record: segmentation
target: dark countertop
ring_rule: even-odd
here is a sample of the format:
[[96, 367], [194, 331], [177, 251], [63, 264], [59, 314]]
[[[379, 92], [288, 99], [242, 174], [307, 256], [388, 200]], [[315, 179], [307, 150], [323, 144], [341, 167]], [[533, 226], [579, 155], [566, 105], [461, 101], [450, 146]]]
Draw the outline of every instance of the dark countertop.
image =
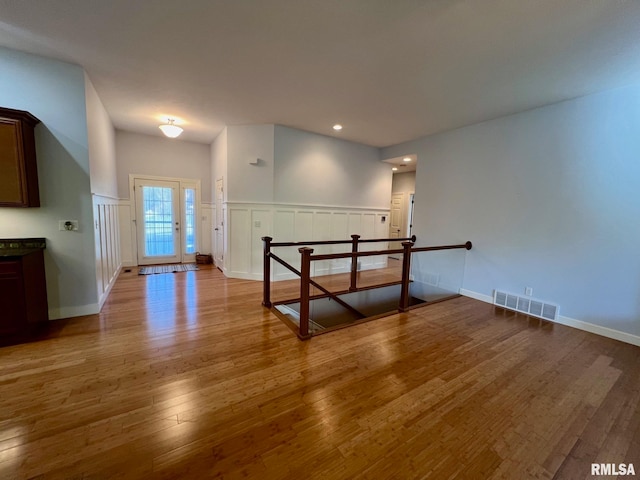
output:
[[4, 260], [21, 257], [46, 248], [46, 240], [43, 238], [25, 238], [21, 239], [0, 239], [0, 257]]
[[37, 248], [25, 249], [21, 249], [13, 248], [11, 249], [0, 249], [0, 258], [4, 260], [14, 258], [25, 256], [38, 251], [43, 250]]

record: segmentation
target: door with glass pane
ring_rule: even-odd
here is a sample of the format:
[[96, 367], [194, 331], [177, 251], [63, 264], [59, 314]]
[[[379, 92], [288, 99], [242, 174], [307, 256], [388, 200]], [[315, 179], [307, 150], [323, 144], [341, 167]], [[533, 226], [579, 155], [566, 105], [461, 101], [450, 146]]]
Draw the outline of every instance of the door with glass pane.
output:
[[134, 185], [136, 200], [136, 220], [137, 230], [138, 264], [143, 265], [182, 262], [182, 249], [181, 244], [182, 236], [180, 204], [181, 191], [179, 182], [153, 180], [135, 179]]
[[195, 262], [195, 256], [197, 248], [197, 225], [198, 211], [197, 192], [196, 185], [183, 182], [181, 182], [182, 189], [181, 192], [182, 218], [182, 240], [183, 250], [182, 261], [186, 263]]

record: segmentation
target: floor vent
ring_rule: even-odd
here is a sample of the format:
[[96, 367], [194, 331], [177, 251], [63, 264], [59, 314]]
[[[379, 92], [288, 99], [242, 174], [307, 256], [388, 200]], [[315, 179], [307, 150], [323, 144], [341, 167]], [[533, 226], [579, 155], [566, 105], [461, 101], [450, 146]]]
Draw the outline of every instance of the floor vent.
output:
[[530, 297], [526, 297], [495, 290], [494, 293], [494, 305], [500, 306], [512, 310], [548, 320], [554, 321], [557, 319], [559, 307], [553, 304], [534, 299]]

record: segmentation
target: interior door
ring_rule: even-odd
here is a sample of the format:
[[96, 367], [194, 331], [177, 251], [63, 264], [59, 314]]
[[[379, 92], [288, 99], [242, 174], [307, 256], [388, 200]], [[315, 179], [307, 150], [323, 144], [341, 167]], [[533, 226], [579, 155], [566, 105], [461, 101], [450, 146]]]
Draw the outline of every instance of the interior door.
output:
[[[392, 194], [390, 210], [389, 233], [389, 238], [401, 238], [401, 235], [403, 223], [403, 211], [405, 195], [403, 191], [402, 193], [398, 193]], [[397, 241], [395, 242], [389, 242], [389, 249], [398, 249], [402, 248], [401, 242]]]
[[223, 266], [224, 244], [224, 229], [223, 212], [222, 208], [224, 195], [223, 194], [223, 178], [216, 179], [215, 192], [215, 204], [216, 214], [215, 237], [214, 257], [216, 266], [222, 270]]
[[136, 199], [136, 221], [138, 249], [138, 265], [144, 265], [170, 263], [180, 263], [182, 259], [180, 214], [180, 183], [175, 181], [168, 181], [135, 179], [134, 188]]

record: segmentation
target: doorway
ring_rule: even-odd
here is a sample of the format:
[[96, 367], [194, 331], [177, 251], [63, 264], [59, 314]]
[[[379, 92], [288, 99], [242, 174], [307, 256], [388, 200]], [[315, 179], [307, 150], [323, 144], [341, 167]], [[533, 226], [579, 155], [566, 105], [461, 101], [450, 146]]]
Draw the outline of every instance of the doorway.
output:
[[[390, 208], [389, 234], [389, 238], [402, 238], [403, 218], [403, 212], [405, 201], [405, 196], [404, 192], [392, 194]], [[400, 249], [402, 246], [400, 241], [393, 241], [389, 243], [389, 249]]]
[[136, 176], [132, 180], [135, 202], [135, 209], [137, 260], [138, 265], [194, 262], [198, 243], [198, 234], [197, 219], [200, 206], [199, 195], [199, 180], [166, 179]]

